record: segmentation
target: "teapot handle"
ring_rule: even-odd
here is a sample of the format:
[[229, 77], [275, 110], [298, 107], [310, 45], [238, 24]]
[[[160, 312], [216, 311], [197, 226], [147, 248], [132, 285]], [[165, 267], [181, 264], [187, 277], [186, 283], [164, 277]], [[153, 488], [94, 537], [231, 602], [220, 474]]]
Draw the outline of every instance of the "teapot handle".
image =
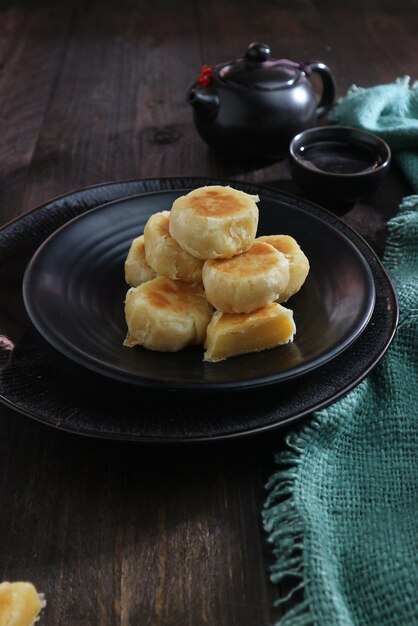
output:
[[335, 81], [329, 68], [323, 62], [309, 62], [305, 64], [310, 72], [316, 72], [320, 75], [322, 82], [322, 95], [317, 107], [317, 117], [321, 118], [329, 111], [333, 104], [335, 99], [336, 89]]

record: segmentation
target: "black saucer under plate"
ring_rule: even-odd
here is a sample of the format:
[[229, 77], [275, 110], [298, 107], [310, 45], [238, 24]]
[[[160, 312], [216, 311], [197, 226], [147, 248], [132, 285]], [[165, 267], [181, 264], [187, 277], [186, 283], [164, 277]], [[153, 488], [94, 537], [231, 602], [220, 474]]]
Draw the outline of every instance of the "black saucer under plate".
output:
[[[27, 265], [37, 249], [50, 235], [62, 227], [38, 253], [25, 280], [28, 285], [37, 260], [45, 254], [48, 268], [51, 242], [62, 242], [59, 235], [87, 225], [87, 242], [94, 244], [90, 263], [97, 257], [97, 239], [92, 239], [92, 225], [99, 215], [110, 216], [115, 210], [121, 219], [137, 206], [139, 232], [148, 211], [163, 210], [163, 198], [169, 203], [180, 191], [207, 184], [224, 184], [228, 182], [203, 179], [161, 179], [108, 184], [71, 194], [30, 212], [0, 230], [0, 320], [2, 331], [0, 350], [0, 400], [17, 410], [44, 423], [72, 432], [99, 437], [136, 441], [191, 441], [229, 438], [262, 431], [290, 423], [340, 397], [359, 382], [381, 358], [393, 337], [397, 321], [397, 304], [392, 285], [378, 258], [358, 235], [335, 216], [312, 204], [274, 190], [232, 181], [235, 187], [260, 195], [260, 233], [287, 231], [299, 240], [313, 261], [310, 282], [306, 283], [305, 303], [311, 307], [305, 312], [302, 294], [289, 303], [300, 318], [298, 331], [308, 347], [300, 361], [273, 359], [275, 370], [260, 370], [258, 361], [250, 374], [251, 361], [241, 357], [243, 369], [233, 366], [214, 378], [205, 380], [198, 348], [189, 351], [184, 369], [177, 367], [176, 379], [158, 375], [158, 364], [150, 368], [151, 374], [142, 372], [134, 380], [126, 377], [125, 365], [101, 358], [98, 368], [82, 360], [95, 358], [89, 346], [80, 360], [80, 346], [75, 345], [73, 354], [49, 336], [47, 341], [35, 330], [26, 313], [22, 297], [22, 278]], [[328, 232], [327, 245], [331, 245], [331, 259], [343, 248], [345, 272], [351, 264], [354, 288], [350, 293], [343, 279], [339, 284], [339, 295], [350, 294], [345, 303], [348, 322], [344, 331], [343, 314], [339, 309], [336, 287], [330, 287], [321, 263], [326, 259], [323, 241], [318, 238], [318, 229], [321, 236]], [[111, 305], [113, 313], [107, 319], [118, 337], [122, 331], [123, 319], [122, 305], [124, 285], [119, 272], [132, 230], [124, 226], [117, 253], [110, 255], [108, 273], [104, 279], [119, 290]], [[109, 298], [90, 300], [91, 286], [87, 277], [84, 298], [76, 296], [77, 307], [85, 302], [86, 310], [91, 312], [92, 303], [100, 309]], [[320, 336], [326, 329], [333, 307], [333, 297], [338, 321], [325, 348], [321, 347]], [[46, 330], [36, 323], [43, 336], [60, 328], [60, 319], [53, 322], [47, 313]], [[332, 283], [337, 284], [336, 264], [330, 261], [328, 268]], [[316, 310], [321, 331], [315, 334], [310, 324]], [[321, 288], [332, 301], [325, 304], [318, 299]], [[348, 304], [353, 296], [360, 312], [355, 315]], [[142, 351], [123, 349], [135, 358], [143, 359]], [[196, 365], [196, 374], [191, 376], [189, 359]], [[61, 312], [66, 330], [69, 316]], [[62, 284], [50, 290], [62, 294]], [[158, 207], [149, 204], [150, 198], [157, 199]], [[84, 216], [64, 226], [79, 214]], [[110, 338], [104, 338], [105, 353]], [[97, 344], [97, 328], [92, 330]], [[190, 387], [200, 392], [190, 394]], [[79, 291], [74, 284], [71, 293]], [[279, 229], [280, 218], [285, 226]]]

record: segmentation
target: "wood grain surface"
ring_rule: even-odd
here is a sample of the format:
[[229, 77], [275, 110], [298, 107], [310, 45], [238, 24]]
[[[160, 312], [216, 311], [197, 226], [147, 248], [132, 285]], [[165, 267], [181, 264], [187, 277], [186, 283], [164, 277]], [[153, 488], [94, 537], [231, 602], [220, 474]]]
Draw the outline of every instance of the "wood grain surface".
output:
[[[250, 41], [267, 41], [275, 56], [304, 61], [318, 59], [332, 67], [341, 97], [352, 83], [367, 87], [405, 75], [418, 79], [418, 3], [412, 0], [395, 3], [390, 0], [206, 0], [131, 0], [50, 1], [0, 1], [0, 224], [58, 195], [102, 182], [162, 176], [210, 176], [265, 183], [300, 195], [290, 178], [287, 160], [268, 164], [214, 156], [196, 133], [185, 94], [203, 63], [214, 64], [242, 54]], [[267, 626], [279, 618], [283, 610], [272, 605], [284, 592], [269, 582], [268, 568], [273, 559], [260, 522], [265, 482], [274, 468], [273, 454], [283, 447], [283, 431], [232, 443], [180, 447], [131, 445], [85, 439], [55, 431], [0, 406], [0, 580], [28, 579], [46, 594], [48, 605], [39, 624], [47, 626]], [[409, 189], [394, 165], [388, 179], [371, 199], [357, 204], [344, 218], [382, 253], [387, 220]]]

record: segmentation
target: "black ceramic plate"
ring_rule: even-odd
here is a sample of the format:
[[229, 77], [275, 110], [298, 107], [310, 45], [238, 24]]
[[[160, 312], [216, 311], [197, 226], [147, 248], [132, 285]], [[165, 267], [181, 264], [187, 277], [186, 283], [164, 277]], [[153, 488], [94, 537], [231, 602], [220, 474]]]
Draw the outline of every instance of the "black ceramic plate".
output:
[[279, 191], [236, 181], [231, 184], [250, 193], [257, 193], [284, 206], [288, 204], [329, 224], [342, 233], [360, 250], [370, 267], [376, 288], [376, 302], [372, 316], [363, 333], [345, 350], [329, 362], [303, 375], [282, 383], [261, 388], [191, 394], [186, 390], [173, 392], [146, 388], [107, 378], [79, 365], [50, 346], [34, 328], [27, 315], [22, 298], [22, 279], [26, 267], [36, 250], [53, 232], [73, 218], [107, 202], [136, 194], [197, 187], [206, 184], [228, 184], [224, 180], [169, 178], [106, 184], [76, 192], [50, 202], [28, 213], [0, 229], [0, 402], [42, 423], [68, 432], [90, 436], [129, 441], [164, 442], [170, 443], [223, 440], [263, 432], [290, 424], [338, 399], [361, 381], [384, 355], [394, 335], [398, 316], [397, 300], [391, 282], [377, 257], [366, 243], [334, 215], [301, 199], [291, 197]]
[[23, 283], [24, 301], [30, 317], [41, 335], [62, 353], [80, 364], [100, 373], [125, 382], [168, 389], [187, 388], [191, 390], [257, 387], [276, 383], [304, 374], [334, 358], [351, 344], [364, 329], [371, 316], [375, 300], [374, 282], [369, 265], [359, 250], [341, 230], [320, 218], [293, 205], [292, 200], [283, 201], [260, 196], [260, 217], [258, 234], [286, 233], [295, 237], [310, 260], [311, 268], [307, 282], [298, 294], [286, 304], [293, 309], [297, 329], [296, 338], [292, 344], [259, 353], [239, 356], [215, 364], [203, 362], [203, 347], [190, 348], [174, 354], [155, 352], [139, 347], [130, 349], [123, 346], [126, 329], [123, 310], [123, 303], [127, 288], [124, 279], [123, 263], [132, 240], [141, 233], [149, 216], [158, 211], [170, 209], [174, 200], [189, 190], [150, 193], [120, 200], [93, 210], [71, 221], [52, 235], [35, 254], [26, 271]]

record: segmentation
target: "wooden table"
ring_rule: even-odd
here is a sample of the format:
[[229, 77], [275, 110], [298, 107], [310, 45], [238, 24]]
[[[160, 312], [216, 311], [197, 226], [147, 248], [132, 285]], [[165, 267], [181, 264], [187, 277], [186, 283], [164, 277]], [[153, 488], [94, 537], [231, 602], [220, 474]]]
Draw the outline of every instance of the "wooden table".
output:
[[[0, 1], [0, 219], [2, 224], [51, 198], [93, 184], [126, 179], [167, 176], [209, 176], [264, 183], [299, 194], [290, 179], [286, 160], [266, 166], [213, 155], [195, 132], [185, 94], [203, 62], [213, 64], [240, 55], [252, 40], [268, 41], [275, 56], [303, 60], [320, 59], [329, 65], [335, 74], [339, 97], [354, 83], [365, 87], [408, 74], [418, 79], [418, 3], [413, 0], [354, 0], [345, 3], [332, 0], [268, 0], [148, 1]], [[124, 625], [181, 626], [260, 626], [272, 623], [282, 612], [271, 605], [283, 591], [269, 583], [268, 568], [273, 559], [262, 528], [260, 513], [265, 496], [264, 483], [274, 469], [273, 454], [283, 446], [283, 431], [230, 443], [179, 447], [121, 444], [69, 435], [41, 425], [2, 406], [0, 412], [0, 580], [29, 579], [47, 596], [48, 606], [40, 623], [52, 626]], [[388, 179], [374, 196], [354, 207], [344, 218], [382, 252], [387, 218], [396, 212], [399, 199], [410, 191], [394, 166]]]

